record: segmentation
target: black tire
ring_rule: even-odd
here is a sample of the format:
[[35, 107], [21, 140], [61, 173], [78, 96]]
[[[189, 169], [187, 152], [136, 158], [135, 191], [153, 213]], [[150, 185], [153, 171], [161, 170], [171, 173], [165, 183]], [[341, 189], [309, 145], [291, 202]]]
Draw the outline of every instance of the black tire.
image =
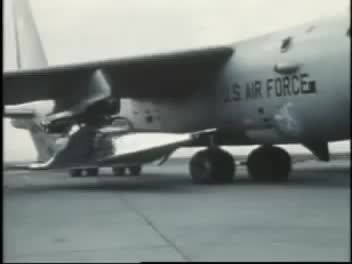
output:
[[192, 178], [192, 182], [196, 184], [204, 184], [209, 183], [212, 177], [211, 174], [213, 173], [212, 170], [213, 163], [212, 165], [209, 155], [207, 155], [206, 151], [201, 151], [197, 153], [191, 158], [191, 159], [189, 167], [191, 176]]
[[215, 161], [215, 169], [213, 177], [213, 181], [217, 183], [229, 183], [233, 182], [236, 168], [234, 159], [231, 154], [219, 148], [216, 148], [211, 150], [213, 157]]
[[139, 176], [141, 174], [142, 168], [141, 166], [132, 166], [128, 168], [130, 175], [137, 176]]
[[291, 170], [291, 158], [289, 154], [284, 150], [278, 147], [267, 146], [261, 147], [253, 151], [248, 157], [247, 166], [250, 177], [255, 181], [260, 182], [284, 182], [288, 180], [288, 177]]
[[193, 183], [198, 184], [221, 183], [226, 183], [233, 182], [235, 171], [235, 165], [233, 157], [228, 153], [224, 151], [219, 148], [212, 148], [196, 153], [192, 158], [190, 162], [189, 168]]
[[113, 170], [113, 174], [116, 176], [125, 176], [126, 170], [126, 168], [124, 167], [113, 167], [112, 170]]
[[87, 175], [88, 176], [98, 176], [99, 171], [98, 168], [88, 168], [90, 169], [86, 169]]
[[71, 169], [69, 172], [71, 177], [82, 177], [82, 169]]

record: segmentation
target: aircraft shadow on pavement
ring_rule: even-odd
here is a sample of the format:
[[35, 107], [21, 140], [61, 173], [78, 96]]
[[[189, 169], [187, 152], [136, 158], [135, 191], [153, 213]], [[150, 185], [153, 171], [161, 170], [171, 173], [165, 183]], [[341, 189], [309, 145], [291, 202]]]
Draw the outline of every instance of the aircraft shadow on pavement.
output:
[[[32, 192], [49, 191], [78, 191], [99, 192], [103, 191], [124, 192], [168, 193], [185, 193], [207, 191], [214, 189], [218, 190], [231, 188], [235, 190], [244, 186], [249, 187], [271, 186], [278, 189], [290, 187], [318, 187], [345, 188], [350, 185], [350, 168], [339, 168], [335, 170], [294, 170], [291, 174], [288, 182], [280, 183], [263, 183], [253, 182], [248, 176], [246, 171], [241, 171], [232, 184], [213, 184], [193, 185], [189, 175], [184, 173], [177, 173], [172, 174], [163, 172], [157, 173], [145, 173], [139, 176], [121, 177], [112, 176], [109, 174], [104, 174], [99, 177], [86, 177], [74, 179], [65, 177], [61, 179], [54, 181], [39, 182], [38, 179], [34, 182], [19, 186], [10, 189], [18, 191]], [[56, 179], [62, 175], [55, 175]], [[46, 177], [44, 175], [35, 177]]]

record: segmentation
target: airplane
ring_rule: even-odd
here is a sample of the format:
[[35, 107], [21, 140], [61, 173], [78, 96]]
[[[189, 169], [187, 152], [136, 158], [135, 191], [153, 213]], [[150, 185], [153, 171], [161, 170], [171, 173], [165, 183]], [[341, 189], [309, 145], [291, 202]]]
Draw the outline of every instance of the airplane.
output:
[[[230, 44], [144, 56], [48, 67], [28, 1], [15, 1], [15, 15], [18, 71], [3, 72], [3, 93], [6, 117], [33, 122], [38, 125], [27, 127], [46, 133], [44, 138], [62, 134], [68, 141], [58, 150], [54, 148], [47, 149], [47, 159], [24, 167], [31, 170], [44, 169], [70, 169], [75, 175], [85, 168], [106, 166], [119, 167], [137, 166], [160, 159], [162, 164], [178, 147], [206, 147], [191, 158], [189, 165], [192, 182], [197, 184], [234, 182], [236, 164], [233, 156], [220, 146], [261, 145], [250, 153], [246, 163], [250, 177], [255, 181], [266, 182], [286, 182], [292, 170], [292, 160], [288, 152], [275, 145], [282, 144], [301, 144], [308, 149], [321, 161], [330, 161], [328, 142], [350, 139], [350, 14], [342, 14], [323, 18], [304, 24]], [[23, 110], [23, 104], [41, 100], [52, 100], [56, 103], [53, 112], [36, 121], [36, 116]], [[129, 99], [131, 107], [128, 112], [121, 105], [122, 99]], [[112, 125], [113, 120], [125, 122], [127, 129]], [[45, 142], [45, 147], [57, 144]], [[18, 121], [17, 127], [26, 127]]]

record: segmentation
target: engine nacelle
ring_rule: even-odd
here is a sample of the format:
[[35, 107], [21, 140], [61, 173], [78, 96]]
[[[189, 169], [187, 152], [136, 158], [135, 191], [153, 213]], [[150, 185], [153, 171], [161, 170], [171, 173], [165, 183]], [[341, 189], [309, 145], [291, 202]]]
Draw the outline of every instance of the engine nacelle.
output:
[[108, 98], [97, 102], [92, 105], [87, 107], [83, 112], [75, 112], [74, 107], [70, 110], [57, 113], [49, 116], [46, 120], [41, 123], [42, 125], [48, 133], [64, 133], [68, 132], [71, 127], [75, 124], [84, 125], [94, 127], [100, 127], [107, 124], [111, 124], [111, 116], [119, 112], [120, 108], [120, 100], [117, 98]]
[[93, 72], [89, 82], [85, 89], [81, 91], [82, 92], [73, 98], [76, 99], [67, 105], [65, 101], [56, 101], [56, 109], [55, 113], [48, 116], [44, 124], [48, 132], [50, 133], [60, 132], [64, 130], [69, 129], [75, 124], [89, 126], [95, 128], [111, 123], [111, 115], [118, 114], [120, 110], [120, 99], [118, 95], [113, 95], [110, 82], [103, 70], [99, 69]]

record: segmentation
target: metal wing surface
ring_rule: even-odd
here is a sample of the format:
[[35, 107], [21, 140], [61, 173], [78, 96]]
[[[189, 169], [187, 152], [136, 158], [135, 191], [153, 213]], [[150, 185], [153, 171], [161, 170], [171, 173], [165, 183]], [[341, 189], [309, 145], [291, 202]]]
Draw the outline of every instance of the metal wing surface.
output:
[[196, 89], [201, 89], [208, 85], [233, 52], [232, 48], [226, 47], [216, 47], [210, 48], [140, 57], [128, 58], [90, 63], [77, 64], [65, 66], [62, 66], [6, 72], [3, 75], [3, 101], [5, 105], [11, 105], [40, 100], [54, 100], [58, 102], [77, 100], [81, 95], [86, 94], [91, 77], [96, 70], [102, 70], [107, 77], [113, 94], [117, 95], [122, 98], [145, 98], [156, 97], [154, 98], [166, 97], [185, 96]]

